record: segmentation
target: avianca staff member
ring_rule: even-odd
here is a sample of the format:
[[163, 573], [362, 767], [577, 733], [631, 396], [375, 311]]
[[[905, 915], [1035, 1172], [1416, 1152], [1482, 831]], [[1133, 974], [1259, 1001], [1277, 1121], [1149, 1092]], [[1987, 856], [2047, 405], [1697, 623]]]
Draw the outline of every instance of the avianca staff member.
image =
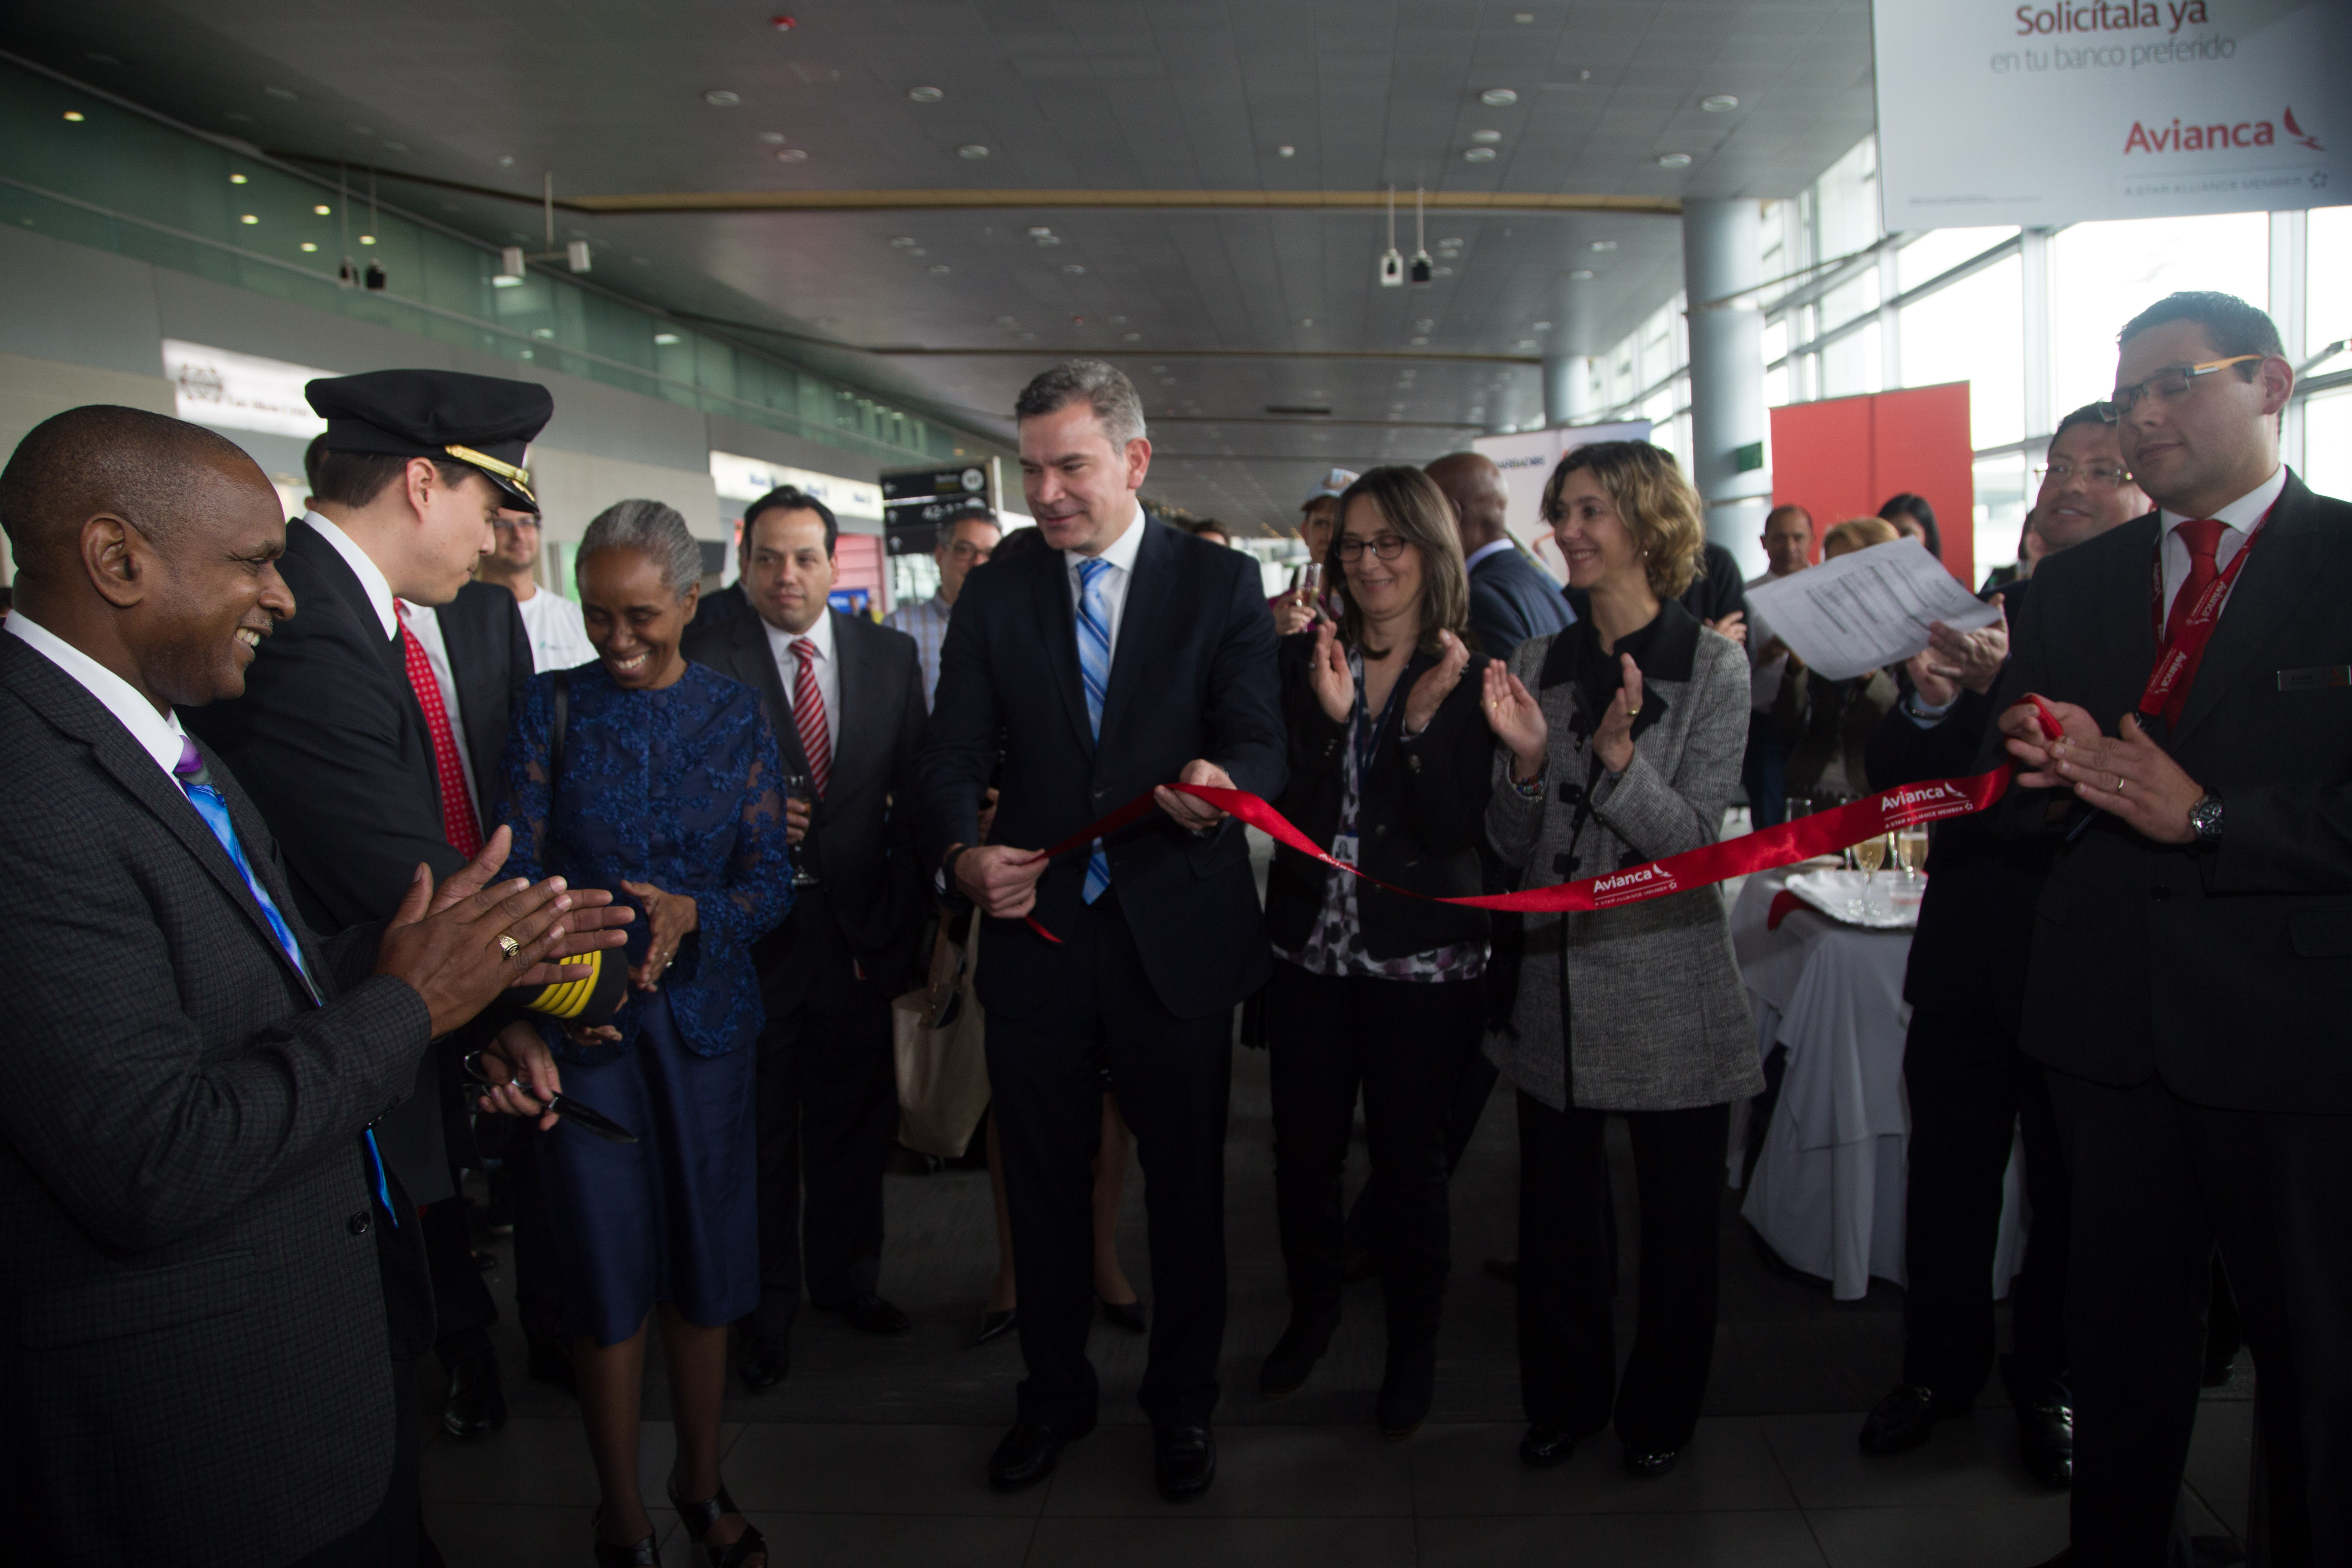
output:
[[2315, 496], [2279, 461], [2278, 426], [2294, 378], [2270, 319], [2229, 295], [2189, 292], [2161, 300], [2125, 326], [2112, 406], [2125, 461], [2158, 509], [2041, 565], [2001, 690], [2006, 704], [2035, 692], [2050, 700], [2065, 738], [2045, 744], [2030, 706], [2007, 706], [2000, 724], [2022, 771], [2000, 809], [2010, 830], [2061, 837], [2038, 912], [2020, 1045], [2044, 1065], [2074, 1184], [2073, 1258], [2065, 1289], [2076, 1422], [2071, 1565], [2164, 1561], [2196, 1406], [2210, 1260], [2217, 1238], [2262, 1377], [2272, 1560], [2282, 1564], [2352, 1562], [2352, 505]]

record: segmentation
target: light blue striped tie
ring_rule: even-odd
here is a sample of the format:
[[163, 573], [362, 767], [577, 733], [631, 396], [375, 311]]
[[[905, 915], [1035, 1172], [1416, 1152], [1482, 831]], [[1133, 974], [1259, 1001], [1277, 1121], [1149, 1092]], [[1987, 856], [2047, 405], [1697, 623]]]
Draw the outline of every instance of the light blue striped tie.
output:
[[[1106, 576], [1111, 564], [1098, 558], [1088, 558], [1077, 563], [1081, 581], [1076, 627], [1080, 664], [1092, 733], [1099, 742], [1105, 695], [1110, 667], [1110, 612], [1107, 598]], [[1107, 855], [1098, 838], [1091, 847], [1082, 897], [1088, 905], [1096, 901], [1108, 886], [1110, 876]]]

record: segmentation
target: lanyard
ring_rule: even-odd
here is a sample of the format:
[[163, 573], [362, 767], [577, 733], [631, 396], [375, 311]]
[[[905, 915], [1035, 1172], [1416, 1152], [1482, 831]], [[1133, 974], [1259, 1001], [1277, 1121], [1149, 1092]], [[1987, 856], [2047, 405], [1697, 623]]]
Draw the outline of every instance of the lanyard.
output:
[[2246, 563], [2275, 509], [2275, 502], [2258, 521], [2227, 568], [2221, 571], [2188, 609], [2179, 635], [2168, 644], [2164, 643], [2164, 626], [2167, 616], [2162, 568], [2162, 534], [2158, 538], [2153, 567], [2152, 616], [2155, 637], [2162, 647], [2137, 706], [2140, 714], [2150, 717], [2161, 715], [2168, 726], [2176, 725], [2233, 582]]
[[1355, 658], [1354, 676], [1358, 699], [1352, 714], [1351, 741], [1355, 752], [1360, 792], [1368, 781], [1371, 763], [1388, 723], [1405, 693], [1406, 677], [1412, 672], [1410, 657], [1392, 686], [1386, 703], [1376, 720], [1370, 715], [1366, 695], [1364, 661], [1360, 652]]

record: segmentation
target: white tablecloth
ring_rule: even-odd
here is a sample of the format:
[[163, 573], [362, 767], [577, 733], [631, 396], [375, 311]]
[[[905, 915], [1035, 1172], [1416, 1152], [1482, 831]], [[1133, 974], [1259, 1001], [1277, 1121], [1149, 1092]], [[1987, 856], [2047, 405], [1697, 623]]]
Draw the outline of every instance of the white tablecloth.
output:
[[[1742, 1208], [1742, 1215], [1785, 1261], [1801, 1270], [1831, 1279], [1836, 1300], [1860, 1300], [1873, 1275], [1905, 1284], [1905, 1204], [1909, 1113], [1902, 1067], [1909, 1009], [1900, 996], [1911, 933], [1850, 927], [1804, 906], [1789, 914], [1776, 931], [1765, 928], [1770, 903], [1785, 884], [1782, 872], [1749, 877], [1730, 918], [1735, 950], [1757, 1018], [1759, 1055], [1780, 1043], [1789, 1053], [1779, 1096]], [[2009, 1167], [1994, 1274], [1994, 1294], [2002, 1297], [2023, 1256], [2022, 1147], [2015, 1147]]]

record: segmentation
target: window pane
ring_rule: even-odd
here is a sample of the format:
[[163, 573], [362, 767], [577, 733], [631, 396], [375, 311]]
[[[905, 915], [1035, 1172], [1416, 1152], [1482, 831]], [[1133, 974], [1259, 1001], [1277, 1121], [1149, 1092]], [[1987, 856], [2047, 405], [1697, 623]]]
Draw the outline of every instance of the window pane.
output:
[[2055, 407], [2061, 413], [2103, 396], [2113, 389], [2117, 334], [2124, 323], [2148, 305], [2178, 290], [2217, 290], [2234, 294], [2259, 308], [2268, 308], [2268, 215], [2244, 214], [2083, 224], [2063, 230], [2053, 241], [2052, 349]]
[[[2313, 353], [2326, 343], [2352, 336], [2352, 205], [2314, 209], [2307, 214], [2307, 292], [2306, 341]], [[2348, 362], [2339, 360], [2326, 367], [2330, 371], [2346, 368]]]
[[2011, 563], [2018, 559], [2020, 537], [2027, 510], [2029, 479], [2025, 458], [2021, 454], [1978, 461], [1975, 469], [1974, 537], [1973, 560], [1980, 581], [1996, 566]]
[[2305, 415], [2305, 463], [2301, 470], [2311, 488], [2318, 493], [2338, 497], [2352, 496], [2352, 388], [2326, 394], [2307, 400]]
[[1875, 321], [1832, 344], [1821, 353], [1822, 398], [1833, 398], [1882, 390], [1881, 327]]
[[1901, 364], [1905, 384], [1917, 386], [1957, 381], [1969, 382], [1973, 447], [1982, 449], [2023, 438], [2021, 262], [2012, 257], [1900, 311]]
[[2015, 227], [1972, 227], [1934, 230], [1906, 246], [1897, 253], [1898, 290], [1908, 292], [1947, 270], [2017, 235]]

